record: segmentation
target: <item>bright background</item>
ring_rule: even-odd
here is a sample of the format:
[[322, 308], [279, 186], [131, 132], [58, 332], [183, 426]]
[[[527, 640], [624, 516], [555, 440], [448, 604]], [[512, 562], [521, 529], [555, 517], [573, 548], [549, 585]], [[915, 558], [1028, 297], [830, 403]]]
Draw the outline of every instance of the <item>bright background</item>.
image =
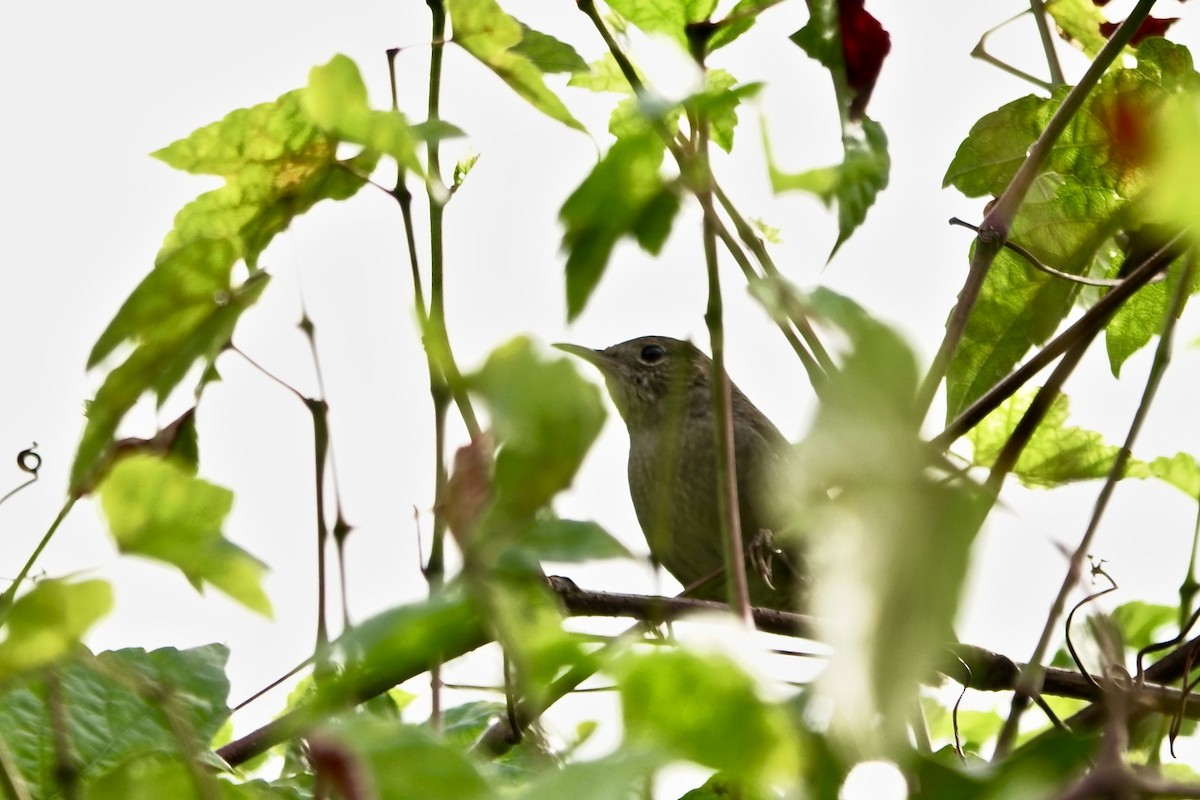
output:
[[[397, 45], [402, 110], [422, 119], [429, 49], [427, 8], [421, 1], [329, 3], [218, 0], [196, 7], [130, 0], [113, 5], [24, 3], [8, 10], [0, 34], [0, 83], [6, 103], [0, 134], [0, 254], [10, 290], [0, 295], [5, 411], [0, 417], [0, 494], [23, 480], [11, 457], [35, 440], [45, 461], [40, 482], [0, 507], [0, 578], [13, 577], [58, 510], [87, 399], [102, 377], [83, 369], [90, 346], [152, 262], [178, 208], [217, 182], [174, 171], [145, 155], [234, 109], [270, 100], [305, 83], [308, 70], [341, 51], [358, 61], [378, 108], [388, 103], [384, 49]], [[892, 180], [860, 230], [827, 266], [836, 219], [810, 196], [771, 196], [758, 143], [759, 118], [766, 117], [783, 168], [795, 171], [838, 161], [840, 148], [832, 91], [824, 70], [783, 37], [804, 23], [803, 3], [791, 2], [765, 13], [753, 32], [712, 60], [743, 81], [772, 80], [767, 92], [741, 110], [734, 157], [717, 159], [717, 174], [743, 212], [783, 230], [775, 261], [798, 286], [829, 285], [901, 329], [927, 363], [964, 275], [970, 234], [945, 224], [950, 215], [978, 221], [983, 203], [940, 188], [946, 166], [976, 118], [1035, 89], [968, 55], [984, 30], [1027, 7], [1023, 2], [976, 4], [937, 0], [919, 5], [873, 2], [870, 9], [891, 33], [893, 45], [869, 109], [891, 138]], [[351, 614], [356, 619], [424, 595], [416, 531], [431, 531], [432, 429], [424, 356], [418, 341], [400, 216], [390, 197], [367, 187], [348, 203], [320, 205], [274, 242], [260, 261], [276, 280], [239, 326], [236, 345], [303, 393], [316, 393], [313, 365], [297, 328], [302, 297], [315, 323], [332, 416], [333, 443], [347, 517], [356, 528], [348, 546]], [[698, 212], [688, 203], [661, 258], [622, 245], [582, 318], [566, 326], [557, 209], [594, 163], [596, 143], [536, 113], [466, 53], [448, 47], [442, 115], [470, 135], [443, 147], [448, 167], [469, 148], [482, 157], [447, 211], [447, 306], [450, 337], [464, 370], [479, 364], [490, 349], [516, 335], [602, 346], [650, 332], [690, 338], [707, 347]], [[225, 354], [201, 408], [202, 476], [238, 492], [226, 534], [268, 564], [275, 620], [260, 619], [216, 593], [199, 597], [175, 570], [116, 555], [92, 502], [77, 506], [38, 564], [49, 575], [77, 572], [108, 577], [117, 588], [117, 608], [89, 637], [93, 648], [228, 643], [235, 702], [307, 657], [313, 644], [315, 558], [309, 415], [301, 404], [235, 355]], [[959, 632], [963, 639], [1023, 660], [1030, 653], [1065, 568], [1063, 553], [1082, 534], [1098, 483], [1046, 494], [1011, 487], [980, 542]], [[1124, 589], [1114, 602], [1140, 598], [1172, 603], [1186, 566], [1195, 511], [1179, 492], [1152, 484], [1121, 487], [1094, 549]], [[794, 440], [803, 437], [815, 403], [798, 364], [727, 259], [723, 267], [731, 375], [741, 388]], [[624, 483], [625, 435], [614, 413], [559, 513], [597, 520], [637, 552], [645, 551]], [[1186, 319], [1178, 354], [1137, 452], [1143, 458], [1199, 448], [1190, 412], [1200, 401], [1195, 325]], [[1069, 387], [1077, 421], [1120, 440], [1141, 390], [1149, 352], [1127, 363], [1118, 385], [1101, 357], [1089, 359]], [[507, 12], [576, 46], [588, 61], [600, 57], [603, 46], [572, 1], [507, 0]], [[638, 562], [563, 569], [585, 587], [640, 592], [673, 589]], [[1038, 74], [1044, 73], [1033, 22], [1025, 17], [988, 41], [992, 52]], [[550, 79], [570, 107], [598, 135], [604, 132], [610, 100]], [[187, 390], [157, 415], [148, 403], [131, 416], [123, 433], [146, 436], [185, 407]], [[1195, 9], [1165, 1], [1155, 14], [1183, 16], [1171, 37], [1195, 48], [1200, 39]], [[644, 57], [665, 88], [688, 77], [643, 41]], [[235, 717], [239, 734], [269, 718], [283, 701], [278, 695]], [[1069, 81], [1079, 76], [1085, 62], [1062, 48]]]

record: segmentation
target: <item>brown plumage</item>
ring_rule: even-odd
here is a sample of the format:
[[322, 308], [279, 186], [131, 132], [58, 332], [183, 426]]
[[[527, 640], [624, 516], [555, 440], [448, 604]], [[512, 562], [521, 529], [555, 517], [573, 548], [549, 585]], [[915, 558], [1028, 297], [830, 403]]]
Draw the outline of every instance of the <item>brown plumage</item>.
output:
[[[724, 563], [717, 502], [716, 435], [712, 414], [711, 359], [690, 343], [663, 336], [644, 336], [597, 351], [573, 345], [555, 345], [592, 363], [603, 373], [614, 404], [626, 424], [630, 439], [628, 473], [632, 502], [653, 558], [686, 587], [719, 571]], [[735, 386], [731, 385], [735, 459], [743, 540], [748, 550], [747, 573], [752, 604], [793, 610], [798, 604], [798, 582], [793, 559], [765, 548], [772, 531], [779, 531], [767, 493], [773, 485], [788, 442], [764, 414]], [[723, 573], [690, 594], [699, 598], [726, 599]], [[765, 561], [772, 566], [770, 586], [756, 563]]]

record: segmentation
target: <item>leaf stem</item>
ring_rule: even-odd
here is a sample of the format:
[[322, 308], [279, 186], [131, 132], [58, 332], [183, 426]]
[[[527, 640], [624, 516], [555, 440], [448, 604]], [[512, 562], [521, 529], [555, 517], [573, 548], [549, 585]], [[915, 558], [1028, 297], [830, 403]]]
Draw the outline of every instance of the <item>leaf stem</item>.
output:
[[6, 621], [20, 586], [47, 545], [77, 500], [77, 496], [72, 493], [67, 499], [54, 520], [11, 584], [0, 596], [0, 626]]
[[1035, 21], [1047, 63], [1051, 84], [1055, 86], [1065, 85], [1065, 81], [1060, 63], [1056, 52], [1055, 43], [1046, 18], [1047, 14], [1043, 0], [1029, 0], [1030, 9]]

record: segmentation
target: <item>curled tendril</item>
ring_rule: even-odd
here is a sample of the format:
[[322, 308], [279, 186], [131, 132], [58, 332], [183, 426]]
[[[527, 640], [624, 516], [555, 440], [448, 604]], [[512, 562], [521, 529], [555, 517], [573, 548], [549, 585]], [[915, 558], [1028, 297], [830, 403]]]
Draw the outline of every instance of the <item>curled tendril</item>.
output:
[[30, 447], [19, 452], [16, 459], [19, 469], [36, 477], [42, 463], [42, 458], [36, 451], [38, 445], [35, 441]]

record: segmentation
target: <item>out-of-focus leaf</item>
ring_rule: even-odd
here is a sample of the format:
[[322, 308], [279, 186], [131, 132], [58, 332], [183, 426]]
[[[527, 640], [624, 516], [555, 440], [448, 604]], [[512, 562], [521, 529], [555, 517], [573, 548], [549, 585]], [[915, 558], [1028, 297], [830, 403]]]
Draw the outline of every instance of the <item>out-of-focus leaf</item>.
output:
[[676, 189], [665, 181], [660, 171], [664, 149], [661, 139], [654, 133], [647, 132], [619, 139], [562, 206], [559, 216], [564, 226], [563, 247], [567, 253], [566, 276], [568, 319], [573, 320], [581, 313], [602, 275], [617, 240], [631, 235], [649, 252], [656, 253], [661, 249], [679, 206]]
[[754, 679], [727, 657], [666, 648], [653, 654], [629, 654], [613, 668], [619, 683], [625, 728], [632, 741], [662, 748], [668, 753], [721, 771], [749, 789], [793, 780], [799, 767], [799, 741], [787, 710], [762, 699]]
[[336, 644], [349, 663], [346, 671], [319, 686], [316, 701], [319, 705], [336, 708], [353, 699], [376, 694], [427, 670], [440, 661], [448, 661], [490, 642], [483, 615], [460, 588], [451, 586], [428, 600], [385, 611], [360, 623], [337, 640]]
[[752, 27], [759, 13], [766, 10], [776, 4], [774, 0], [739, 0], [722, 19], [717, 30], [709, 40], [708, 47], [710, 52], [731, 43]]
[[[492, 70], [522, 97], [536, 108], [552, 118], [580, 131], [585, 130], [583, 126], [568, 110], [559, 98], [546, 86], [538, 65], [520, 49], [525, 36], [522, 24], [504, 12], [494, 0], [447, 0], [446, 4], [453, 28], [453, 41]], [[545, 41], [538, 40], [526, 46], [544, 47]]]
[[1180, 452], [1171, 457], [1158, 457], [1149, 463], [1149, 470], [1150, 474], [1179, 489], [1191, 498], [1200, 497], [1200, 466], [1195, 457], [1187, 453]]
[[117, 545], [122, 552], [143, 555], [178, 567], [198, 590], [207, 582], [252, 610], [267, 615], [271, 613], [270, 603], [260, 584], [266, 567], [221, 535], [221, 527], [232, 505], [234, 495], [229, 490], [195, 477], [170, 460], [139, 454], [120, 458], [100, 485], [100, 502]]
[[[526, 783], [535, 775], [559, 769], [563, 766], [561, 757], [555, 752], [544, 729], [535, 721], [523, 732], [520, 743], [506, 752], [492, 759], [492, 766], [515, 783]], [[492, 701], [472, 701], [443, 710], [440, 734], [449, 745], [465, 750], [470, 749], [488, 729], [507, 713], [504, 703]]]
[[955, 717], [947, 709], [931, 698], [923, 696], [921, 706], [923, 715], [934, 747], [954, 744], [956, 734], [964, 752], [978, 756], [985, 752], [985, 746], [992, 741], [999, 732], [1003, 724], [1003, 718], [994, 711], [959, 710]]
[[[228, 715], [227, 700], [229, 685], [224, 672], [229, 650], [219, 644], [184, 650], [168, 648], [147, 652], [137, 648], [84, 656], [60, 667], [58, 677], [64, 705], [69, 711], [66, 733], [78, 762], [80, 782], [85, 785], [137, 754], [178, 752], [179, 742], [163, 714], [162, 697], [169, 692], [174, 708], [182, 715], [181, 724], [196, 736], [195, 746], [204, 750]], [[53, 734], [45, 682], [40, 678], [10, 687], [0, 697], [0, 730], [18, 768], [40, 797], [55, 797], [60, 785], [54, 776], [55, 760], [46, 756], [54, 751]], [[151, 694], [144, 696], [133, 688], [142, 681]]]
[[514, 800], [560, 800], [564, 798], [585, 798], [589, 800], [626, 800], [635, 795], [663, 760], [658, 754], [625, 747], [618, 753], [592, 761], [583, 761], [567, 764], [562, 769], [545, 772], [531, 780], [525, 787], [514, 795]]
[[[1148, 38], [1165, 36], [1167, 32], [1174, 23], [1178, 21], [1178, 18], [1161, 18], [1148, 15], [1140, 24], [1129, 40], [1130, 45], [1136, 47]], [[1100, 24], [1099, 29], [1100, 34], [1107, 38], [1111, 37], [1124, 21], [1114, 22], [1106, 20]]]
[[[1059, 394], [1053, 401], [1044, 419], [1019, 457], [1012, 473], [1025, 485], [1032, 487], [1051, 487], [1074, 481], [1103, 478], [1111, 469], [1120, 448], [1106, 443], [1101, 433], [1068, 425], [1069, 401], [1066, 395]], [[1036, 388], [1018, 392], [989, 415], [967, 435], [974, 449], [974, 463], [986, 467], [991, 467], [1037, 393]], [[1130, 458], [1126, 468], [1126, 475], [1140, 471], [1145, 466]]]
[[1111, 611], [1111, 618], [1121, 632], [1126, 647], [1136, 651], [1169, 637], [1163, 635], [1163, 629], [1178, 621], [1178, 608], [1139, 601], [1130, 601], [1119, 606]]
[[496, 502], [503, 505], [511, 517], [527, 516], [547, 504], [554, 495], [569, 485], [604, 421], [605, 410], [598, 388], [582, 378], [568, 358], [542, 360], [529, 339], [517, 338], [493, 351], [482, 368], [468, 379], [470, 387], [484, 399], [492, 417], [493, 430], [499, 446], [495, 467]]
[[111, 610], [113, 603], [112, 587], [104, 580], [89, 580], [74, 583], [62, 580], [47, 579], [40, 581], [13, 604], [6, 617], [7, 635], [0, 644], [0, 682], [23, 672], [52, 664], [68, 654], [89, 628]]
[[370, 786], [381, 800], [466, 800], [492, 798], [493, 793], [479, 766], [459, 748], [449, 746], [425, 728], [401, 725], [384, 720], [361, 716], [355, 716], [327, 726], [309, 737], [310, 757], [318, 774], [338, 788], [342, 797], [365, 797], [364, 790]]
[[587, 72], [588, 65], [571, 46], [550, 35], [539, 32], [521, 23], [522, 39], [513, 49], [533, 62], [538, 69], [545, 73], [572, 73]]
[[908, 346], [889, 328], [871, 319], [853, 303], [823, 289], [806, 298], [816, 315], [841, 327], [851, 343], [840, 370], [830, 380], [810, 432], [793, 453], [779, 492], [781, 511], [801, 535], [814, 581], [812, 609], [834, 654], [818, 685], [833, 698], [835, 739], [857, 758], [902, 749], [907, 721], [916, 702], [916, 685], [935, 670], [951, 632], [971, 545], [984, 517], [985, 501], [970, 483], [941, 481], [930, 473], [930, 462], [913, 407], [918, 379], [916, 360]]
[[689, 46], [687, 31], [689, 23], [701, 22], [708, 19], [717, 5], [716, 0], [614, 0], [606, 4], [613, 10], [645, 32], [665, 35], [673, 39], [685, 48]]
[[962, 764], [952, 748], [946, 748], [936, 754], [919, 756], [912, 769], [914, 790], [909, 796], [910, 800], [962, 800], [968, 798], [1052, 797], [1057, 795], [1088, 762], [1096, 746], [1093, 736], [1079, 736], [1060, 731], [1053, 731], [1018, 749], [1009, 757], [996, 763], [993, 769], [985, 770]]
[[[1013, 224], [1009, 238], [1048, 265], [1073, 274], [1090, 274], [1099, 259], [1115, 274], [1124, 262], [1111, 240], [1114, 234], [1130, 221], [1128, 200], [1143, 193], [1149, 176], [1148, 168], [1154, 149], [1151, 122], [1166, 99], [1200, 82], [1184, 49], [1155, 38], [1139, 47], [1137, 67], [1110, 71], [1061, 135]], [[953, 418], [1014, 367], [1031, 346], [1042, 343], [1057, 329], [1079, 292], [1078, 285], [1039, 272], [1009, 251], [1001, 251], [988, 274], [947, 379], [947, 416]], [[944, 178], [969, 196], [1001, 195], [1066, 92], [1060, 89], [1050, 98], [1025, 97], [981, 118], [959, 149]], [[1120, 340], [1111, 347], [1114, 371], [1136, 347], [1144, 345], [1161, 326], [1165, 295], [1139, 293], [1110, 335]]]
[[625, 94], [633, 95], [633, 90], [611, 53], [607, 53], [598, 60], [588, 65], [588, 71], [573, 74], [568, 81], [569, 86], [583, 88], [595, 92], [601, 92]]
[[574, 562], [598, 559], [627, 558], [631, 556], [628, 550], [610, 534], [595, 522], [560, 519], [540, 519], [521, 535], [520, 542], [521, 547], [528, 550], [540, 559], [561, 562]]
[[1044, 6], [1053, 19], [1060, 36], [1080, 49], [1089, 58], [1095, 58], [1108, 39], [1100, 33], [1100, 25], [1107, 19], [1093, 0], [1052, 0]]

